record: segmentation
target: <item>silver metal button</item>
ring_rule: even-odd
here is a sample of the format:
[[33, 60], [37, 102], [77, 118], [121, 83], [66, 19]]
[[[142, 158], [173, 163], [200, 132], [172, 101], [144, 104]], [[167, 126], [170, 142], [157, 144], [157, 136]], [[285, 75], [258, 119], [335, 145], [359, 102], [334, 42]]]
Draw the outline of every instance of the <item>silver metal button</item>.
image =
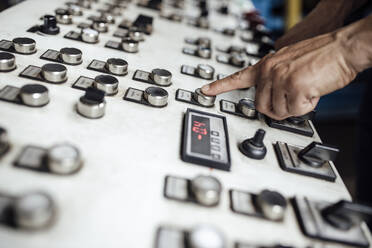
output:
[[72, 24], [72, 18], [71, 14], [68, 10], [60, 8], [59, 8], [55, 10], [56, 15], [56, 19], [58, 23], [63, 24]]
[[103, 33], [108, 32], [108, 25], [107, 21], [102, 18], [103, 19], [94, 20], [93, 23], [93, 29], [98, 31], [99, 32]]
[[198, 203], [199, 203], [205, 206], [213, 206], [219, 203], [221, 191], [222, 191], [222, 186], [218, 179], [214, 177], [210, 176], [206, 176], [200, 175], [196, 177], [191, 181], [191, 188], [194, 195]]
[[101, 18], [105, 20], [107, 23], [113, 24], [115, 23], [115, 19], [113, 14], [107, 12], [103, 12], [101, 15]]
[[35, 52], [36, 50], [36, 41], [30, 38], [20, 37], [21, 38], [17, 38], [13, 39], [13, 42], [14, 48], [18, 53], [27, 54], [31, 54]]
[[43, 228], [51, 224], [55, 214], [55, 205], [51, 197], [47, 194], [39, 192], [33, 192], [21, 196], [15, 200], [14, 205], [14, 212], [15, 222], [19, 227], [27, 229], [38, 229]]
[[98, 75], [97, 77], [96, 75], [93, 85], [94, 87], [105, 92], [107, 96], [108, 95], [113, 95], [117, 93], [118, 92], [118, 88], [119, 82], [115, 77], [108, 75]]
[[78, 149], [74, 146], [70, 144], [58, 144], [53, 146], [48, 150], [47, 155], [47, 162], [49, 170], [54, 173], [67, 175], [75, 172], [81, 168], [82, 164], [82, 160], [81, 155]]
[[208, 96], [202, 93], [200, 88], [199, 88], [195, 90], [194, 97], [197, 102], [203, 106], [209, 107], [213, 106], [216, 98], [216, 96]]
[[30, 106], [34, 107], [38, 107], [43, 106], [49, 103], [49, 93], [48, 89], [44, 86], [39, 84], [27, 84], [22, 87], [19, 94], [21, 99], [24, 104]]
[[94, 97], [90, 97], [86, 95], [85, 95], [81, 97], [80, 98], [77, 104], [77, 112], [83, 116], [91, 119], [95, 119], [103, 117], [105, 113], [106, 103], [103, 97], [96, 98]]
[[10, 71], [16, 68], [15, 60], [15, 56], [13, 54], [5, 52], [0, 52], [0, 72], [5, 72]]
[[200, 77], [204, 79], [213, 79], [215, 69], [211, 66], [206, 64], [198, 64], [197, 69], [197, 71]]
[[124, 60], [119, 58], [111, 58], [107, 60], [106, 65], [108, 70], [112, 73], [116, 75], [126, 75], [128, 72], [128, 65], [127, 61]]
[[80, 6], [76, 5], [72, 5], [74, 4], [71, 5], [70, 4], [68, 9], [70, 13], [74, 16], [82, 16], [83, 14], [83, 12]]
[[170, 71], [163, 69], [153, 69], [150, 75], [150, 76], [155, 83], [162, 86], [168, 86], [171, 84], [172, 74]]
[[241, 99], [238, 104], [238, 107], [239, 109], [244, 115], [248, 117], [253, 118], [255, 117], [257, 113], [255, 108], [255, 104], [253, 100], [244, 98], [246, 99]]
[[264, 190], [257, 196], [257, 202], [261, 211], [265, 217], [271, 220], [275, 221], [279, 221], [283, 219], [287, 205], [287, 202], [285, 198], [279, 193], [274, 191]]
[[90, 28], [86, 28], [81, 31], [81, 37], [84, 42], [89, 43], [97, 43], [99, 40], [99, 32], [96, 30]]
[[61, 83], [67, 80], [67, 69], [64, 65], [51, 63], [50, 64], [46, 64], [41, 68], [42, 70], [42, 75], [46, 81], [53, 83]]
[[123, 50], [130, 53], [134, 53], [138, 52], [138, 43], [139, 45], [138, 41], [132, 40], [134, 39], [127, 38], [123, 38], [122, 42], [122, 46]]
[[144, 36], [143, 32], [140, 31], [136, 28], [132, 28], [130, 29], [129, 30], [129, 37], [133, 40], [137, 41], [141, 41], [144, 40]]
[[64, 62], [68, 64], [76, 65], [81, 63], [82, 61], [82, 51], [78, 49], [74, 48], [62, 48], [60, 51], [61, 57]]
[[239, 66], [243, 66], [245, 62], [243, 55], [240, 53], [232, 53], [231, 56], [231, 63], [234, 65]]
[[206, 225], [201, 225], [193, 228], [190, 232], [188, 238], [188, 243], [190, 248], [225, 248], [226, 246], [224, 237], [220, 231], [210, 226]]
[[202, 37], [198, 38], [197, 42], [199, 46], [207, 48], [210, 48], [211, 46], [211, 42], [210, 38], [206, 37]]
[[144, 92], [144, 97], [151, 105], [159, 107], [163, 107], [163, 106], [167, 105], [168, 96], [168, 92], [165, 90], [159, 87], [148, 87]]
[[201, 46], [199, 46], [197, 52], [200, 57], [205, 58], [211, 58], [211, 49]]
[[206, 28], [205, 29], [209, 28], [209, 23], [208, 18], [203, 17], [199, 17], [196, 21], [198, 26], [202, 28]]

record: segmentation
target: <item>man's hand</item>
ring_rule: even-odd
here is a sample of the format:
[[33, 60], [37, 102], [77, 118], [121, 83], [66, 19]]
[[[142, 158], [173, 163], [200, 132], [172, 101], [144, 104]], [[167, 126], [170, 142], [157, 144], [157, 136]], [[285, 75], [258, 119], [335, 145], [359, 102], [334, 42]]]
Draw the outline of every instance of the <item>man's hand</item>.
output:
[[207, 95], [215, 95], [235, 89], [251, 87], [256, 85], [256, 92], [255, 103], [258, 111], [274, 119], [281, 120], [293, 116], [299, 116], [307, 113], [314, 109], [320, 97], [345, 86], [354, 79], [357, 73], [356, 69], [352, 66], [348, 52], [344, 47], [340, 37], [335, 33], [330, 33], [299, 42], [295, 44], [281, 49], [276, 53], [268, 55], [255, 65], [247, 68], [221, 80], [216, 81], [208, 85], [202, 86], [202, 92]]

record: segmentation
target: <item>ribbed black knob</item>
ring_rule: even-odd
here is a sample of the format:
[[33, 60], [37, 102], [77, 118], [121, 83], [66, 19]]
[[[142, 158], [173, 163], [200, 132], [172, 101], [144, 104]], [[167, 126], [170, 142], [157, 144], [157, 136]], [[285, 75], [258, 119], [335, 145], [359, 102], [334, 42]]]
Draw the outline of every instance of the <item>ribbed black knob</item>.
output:
[[57, 21], [55, 16], [49, 15], [45, 15], [43, 19], [44, 20], [44, 24], [41, 27], [41, 31], [46, 34], [49, 34], [54, 35], [58, 34], [60, 30], [58, 26], [57, 25]]
[[239, 146], [240, 151], [245, 155], [253, 159], [263, 159], [265, 156], [267, 151], [266, 147], [263, 142], [264, 137], [266, 132], [262, 129], [258, 129], [253, 138], [247, 139], [242, 142]]

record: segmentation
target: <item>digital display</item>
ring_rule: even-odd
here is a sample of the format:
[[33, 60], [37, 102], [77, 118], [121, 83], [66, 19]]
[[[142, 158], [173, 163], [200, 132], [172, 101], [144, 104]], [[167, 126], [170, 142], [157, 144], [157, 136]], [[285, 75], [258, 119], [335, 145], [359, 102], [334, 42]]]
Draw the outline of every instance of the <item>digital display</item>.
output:
[[191, 120], [192, 124], [191, 135], [191, 151], [196, 153], [200, 153], [209, 156], [211, 151], [210, 134], [210, 122], [209, 118], [204, 117], [195, 115], [193, 115]]

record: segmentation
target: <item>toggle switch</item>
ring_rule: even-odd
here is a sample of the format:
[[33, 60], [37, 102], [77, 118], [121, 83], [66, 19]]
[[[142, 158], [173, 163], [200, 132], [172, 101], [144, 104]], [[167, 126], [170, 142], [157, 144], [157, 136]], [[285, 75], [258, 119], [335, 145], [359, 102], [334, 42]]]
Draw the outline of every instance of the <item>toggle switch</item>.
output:
[[163, 107], [167, 105], [168, 96], [168, 92], [162, 88], [158, 87], [149, 87], [145, 89], [144, 94], [144, 98], [153, 106], [159, 107]]
[[26, 194], [20, 196], [15, 199], [13, 204], [14, 217], [14, 221], [17, 227], [32, 230], [41, 229], [46, 227], [50, 225], [53, 220], [55, 215], [56, 209], [54, 202], [50, 195], [40, 192], [34, 192]]
[[36, 41], [30, 38], [22, 37], [17, 38], [13, 39], [13, 45], [16, 52], [23, 54], [31, 54], [35, 52], [36, 52]]
[[94, 87], [105, 92], [107, 96], [108, 95], [113, 95], [117, 94], [118, 90], [119, 81], [114, 77], [109, 75], [105, 75], [103, 74], [95, 77], [94, 81], [93, 86]]
[[82, 51], [78, 49], [74, 48], [69, 48], [65, 47], [67, 48], [62, 48], [60, 51], [61, 58], [65, 64], [77, 65], [81, 63], [82, 63]]
[[61, 83], [67, 80], [67, 68], [63, 65], [54, 63], [50, 63], [42, 66], [41, 71], [42, 75], [46, 81], [53, 83]]
[[0, 52], [0, 72], [7, 72], [11, 71], [16, 68], [15, 60], [15, 56], [13, 54], [5, 52]]
[[199, 76], [204, 79], [213, 79], [215, 69], [211, 66], [206, 64], [198, 64], [197, 67], [197, 71]]
[[242, 142], [239, 146], [239, 150], [245, 155], [250, 158], [259, 160], [264, 158], [266, 154], [267, 150], [265, 144], [264, 146], [263, 140], [265, 135], [265, 131], [262, 129], [258, 129], [255, 134], [253, 138], [247, 139]]
[[123, 38], [122, 41], [122, 46], [123, 50], [130, 53], [134, 53], [138, 52], [138, 47], [139, 42], [134, 40], [130, 38]]
[[28, 84], [23, 86], [20, 90], [19, 95], [23, 103], [28, 106], [35, 107], [40, 107], [45, 105], [49, 103], [49, 93], [48, 89], [44, 86], [39, 84]]
[[82, 164], [82, 158], [79, 149], [71, 144], [66, 143], [64, 144], [59, 144], [55, 145], [48, 149], [47, 154], [47, 164], [50, 171], [57, 174], [67, 175], [75, 172], [81, 168]]
[[189, 232], [188, 239], [186, 240], [187, 244], [187, 248], [225, 248], [226, 246], [225, 240], [223, 234], [218, 230], [210, 226], [206, 225], [200, 225], [195, 227]]
[[264, 190], [257, 196], [256, 201], [258, 206], [261, 212], [267, 219], [275, 221], [281, 221], [284, 217], [285, 211], [287, 207], [287, 202], [284, 196], [278, 192], [274, 191], [266, 190]]
[[218, 204], [220, 200], [221, 190], [222, 192], [222, 186], [220, 182], [217, 178], [210, 176], [206, 176], [200, 175], [191, 180], [191, 189], [196, 201], [202, 205], [207, 206], [214, 206]]
[[88, 87], [86, 90], [85, 95], [81, 97], [80, 98], [77, 104], [77, 112], [83, 116], [92, 119], [102, 118], [101, 117], [105, 115], [106, 101], [104, 100], [105, 92], [103, 91], [92, 87]]
[[195, 90], [194, 95], [194, 99], [201, 105], [206, 107], [210, 107], [214, 105], [216, 97], [217, 96], [210, 96], [203, 94], [200, 88], [199, 88]]
[[107, 60], [106, 65], [108, 71], [115, 75], [126, 75], [128, 72], [128, 65], [127, 61], [124, 60], [119, 58], [111, 58]]
[[45, 15], [43, 18], [44, 24], [40, 26], [40, 31], [46, 34], [53, 35], [55, 35], [59, 33], [60, 32], [60, 28], [57, 25], [57, 20], [55, 16], [49, 15]]
[[60, 8], [59, 8], [55, 10], [56, 18], [57, 22], [61, 24], [72, 24], [72, 16], [70, 11], [66, 9]]
[[256, 110], [254, 101], [250, 99], [244, 98], [239, 101], [238, 106], [239, 109], [245, 116], [253, 119], [254, 118], [257, 116], [257, 112]]
[[303, 149], [299, 151], [298, 156], [299, 159], [306, 164], [310, 166], [318, 168], [322, 166], [324, 164], [329, 161], [334, 161], [336, 158], [339, 151], [339, 149], [338, 148], [327, 145], [322, 144], [318, 142], [313, 142]]
[[105, 33], [108, 32], [108, 24], [106, 20], [102, 18], [99, 18], [94, 20], [92, 25], [93, 29], [101, 33]]
[[157, 84], [161, 86], [168, 86], [171, 84], [172, 74], [170, 71], [164, 69], [160, 69], [156, 68], [158, 69], [153, 69], [150, 75], [151, 79]]
[[99, 32], [97, 30], [89, 28], [83, 28], [81, 32], [81, 38], [84, 42], [89, 43], [97, 43], [99, 40]]

